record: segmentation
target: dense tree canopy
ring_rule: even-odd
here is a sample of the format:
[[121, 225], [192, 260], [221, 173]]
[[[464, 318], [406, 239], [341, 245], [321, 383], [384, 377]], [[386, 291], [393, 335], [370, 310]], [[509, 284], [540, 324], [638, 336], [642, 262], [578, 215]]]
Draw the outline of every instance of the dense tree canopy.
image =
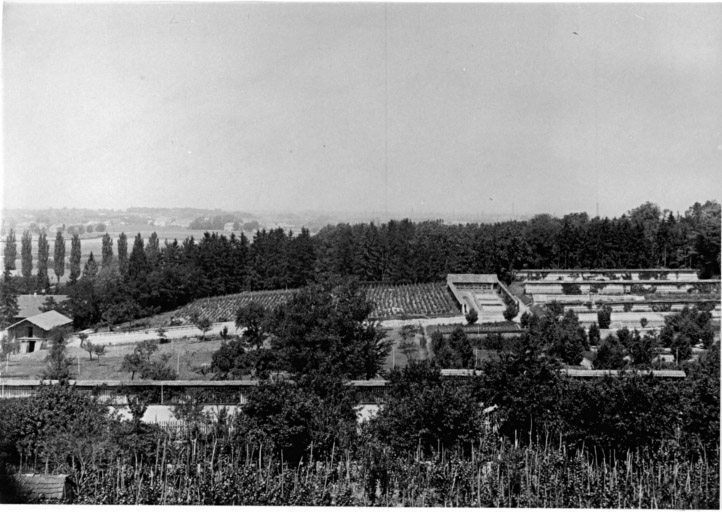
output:
[[[155, 308], [165, 311], [176, 308], [198, 298], [235, 293], [246, 290], [296, 289], [336, 275], [372, 282], [405, 283], [443, 280], [448, 273], [495, 273], [504, 281], [512, 280], [515, 271], [525, 268], [598, 268], [691, 267], [699, 269], [700, 277], [719, 276], [720, 254], [720, 204], [714, 201], [694, 204], [681, 216], [646, 202], [619, 218], [591, 218], [585, 213], [569, 214], [559, 218], [544, 214], [525, 221], [510, 221], [491, 224], [448, 225], [440, 221], [412, 222], [408, 220], [363, 224], [327, 226], [312, 237], [306, 228], [295, 234], [282, 229], [258, 230], [250, 241], [244, 234], [205, 233], [201, 239], [163, 241], [154, 233], [145, 240], [137, 234], [129, 255], [127, 236], [122, 232], [117, 239], [117, 259], [112, 252], [113, 239], [107, 233], [103, 238], [102, 268], [114, 276], [94, 288], [94, 293], [104, 304], [96, 316], [88, 316], [80, 326], [99, 321], [105, 313], [117, 321], [131, 319], [122, 311], [146, 314]], [[73, 287], [81, 275], [80, 237], [73, 234], [70, 260], [70, 282]], [[64, 274], [64, 242], [56, 237], [55, 272], [58, 279]], [[14, 234], [12, 230], [5, 240], [6, 263], [14, 262]], [[606, 317], [602, 311], [599, 326], [604, 329]], [[516, 307], [510, 305], [506, 315], [511, 317]], [[122, 293], [114, 292], [111, 285], [120, 287]], [[567, 292], [578, 293], [572, 284]]]

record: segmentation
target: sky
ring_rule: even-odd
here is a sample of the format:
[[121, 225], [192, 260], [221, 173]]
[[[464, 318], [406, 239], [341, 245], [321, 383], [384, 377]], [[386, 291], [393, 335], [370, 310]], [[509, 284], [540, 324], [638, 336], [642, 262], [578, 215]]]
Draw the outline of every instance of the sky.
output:
[[124, 209], [130, 206], [220, 208], [225, 210], [382, 212], [407, 215], [427, 212], [505, 214], [585, 212], [616, 217], [648, 200], [681, 213], [695, 202], [721, 198], [722, 166], [722, 4], [390, 4], [178, 3], [42, 4], [5, 1], [2, 20], [3, 138], [2, 202], [5, 208], [56, 207]]

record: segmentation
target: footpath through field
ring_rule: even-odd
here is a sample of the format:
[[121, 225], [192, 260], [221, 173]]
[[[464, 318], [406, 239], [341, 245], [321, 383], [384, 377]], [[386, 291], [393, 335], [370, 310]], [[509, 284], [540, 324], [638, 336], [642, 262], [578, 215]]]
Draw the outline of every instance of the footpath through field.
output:
[[[107, 332], [93, 333], [89, 334], [87, 340], [96, 345], [112, 345], [129, 344], [147, 340], [158, 340], [159, 336], [156, 328], [151, 328], [144, 330], [133, 331], [127, 332]], [[183, 325], [185, 326], [166, 327], [164, 336], [168, 339], [176, 339], [200, 336], [202, 334], [200, 330], [192, 325]], [[242, 333], [242, 329], [237, 331], [235, 322], [215, 322], [205, 336], [218, 335], [224, 327], [227, 327], [229, 334], [234, 335]], [[71, 347], [80, 347], [80, 339], [75, 335], [67, 345]]]

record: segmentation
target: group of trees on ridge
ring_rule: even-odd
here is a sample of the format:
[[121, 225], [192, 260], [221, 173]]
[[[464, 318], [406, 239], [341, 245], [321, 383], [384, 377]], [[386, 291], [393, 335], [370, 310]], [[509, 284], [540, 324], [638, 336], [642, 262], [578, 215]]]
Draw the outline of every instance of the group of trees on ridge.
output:
[[[523, 222], [511, 221], [492, 224], [447, 225], [440, 221], [412, 222], [408, 220], [363, 224], [328, 226], [312, 237], [306, 228], [296, 235], [279, 229], [257, 231], [251, 241], [244, 235], [207, 233], [200, 239], [161, 241], [155, 232], [146, 241], [138, 234], [131, 243], [123, 232], [115, 242], [107, 232], [103, 238], [103, 250], [99, 258], [91, 253], [81, 272], [81, 242], [77, 234], [72, 236], [71, 253], [66, 266], [64, 234], [57, 232], [52, 259], [46, 234], [39, 235], [37, 273], [32, 276], [31, 235], [24, 232], [21, 242], [21, 276], [12, 279], [15, 292], [24, 293], [49, 289], [51, 268], [58, 283], [68, 267], [70, 280], [64, 290], [70, 297], [70, 310], [77, 328], [102, 323], [111, 324], [157, 311], [174, 309], [197, 298], [229, 294], [247, 290], [266, 290], [301, 287], [332, 274], [356, 278], [362, 281], [381, 281], [390, 283], [439, 281], [449, 273], [494, 273], [507, 282], [521, 268], [595, 268], [696, 267], [703, 278], [720, 274], [720, 204], [710, 200], [703, 205], [698, 202], [678, 217], [648, 202], [619, 218], [589, 218], [585, 213], [564, 215], [561, 219], [544, 214]], [[14, 270], [18, 251], [15, 232], [11, 231], [6, 238], [4, 260], [6, 270]]]

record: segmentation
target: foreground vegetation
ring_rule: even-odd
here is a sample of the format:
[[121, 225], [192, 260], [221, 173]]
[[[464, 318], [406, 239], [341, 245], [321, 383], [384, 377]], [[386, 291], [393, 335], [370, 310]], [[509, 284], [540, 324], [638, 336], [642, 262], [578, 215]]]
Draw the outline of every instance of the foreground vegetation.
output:
[[[71, 472], [77, 484], [75, 499], [65, 501], [78, 504], [185, 505], [417, 506], [500, 507], [717, 509], [719, 502], [719, 460], [677, 458], [671, 448], [654, 452], [634, 451], [620, 459], [596, 461], [583, 451], [570, 453], [562, 447], [541, 444], [513, 445], [492, 437], [481, 437], [469, 452], [445, 451], [429, 456], [408, 456], [393, 459], [387, 454], [364, 445], [359, 454], [341, 453], [319, 460], [310, 458], [303, 464], [290, 466], [274, 456], [259, 457], [259, 448], [234, 444], [228, 435], [218, 434], [205, 438], [159, 436], [147, 448], [155, 455], [143, 462], [122, 459], [92, 461], [84, 469]], [[22, 501], [22, 494], [4, 496], [5, 502]]]
[[[140, 389], [125, 391], [132, 419], [122, 420], [91, 394], [83, 394], [68, 384], [73, 368], [61, 334], [49, 350], [43, 378], [61, 380], [26, 399], [0, 400], [0, 463], [2, 500], [20, 502], [26, 500], [13, 477], [18, 473], [41, 472], [69, 474], [77, 492], [65, 501], [92, 504], [409, 505], [571, 507], [719, 508], [720, 343], [707, 339], [708, 351], [695, 361], [678, 361], [688, 378], [672, 381], [634, 373], [647, 364], [646, 340], [632, 335], [619, 341], [632, 355], [620, 377], [586, 381], [564, 377], [558, 369], [577, 360], [589, 340], [573, 312], [552, 304], [541, 314], [524, 317], [525, 331], [514, 341], [493, 334], [484, 342], [497, 356], [482, 363], [480, 375], [467, 379], [442, 378], [440, 367], [476, 365], [472, 347], [463, 329], [455, 329], [447, 338], [438, 330], [427, 345], [432, 357], [419, 361], [408, 346], [409, 363], [402, 369], [384, 370], [391, 346], [383, 331], [369, 319], [373, 306], [357, 282], [331, 279], [304, 288], [271, 310], [253, 302], [238, 309], [235, 320], [244, 330], [241, 336], [224, 340], [212, 357], [209, 371], [215, 379], [259, 378], [236, 416], [221, 412], [212, 417], [202, 412], [203, 396], [190, 392], [173, 405], [173, 413], [186, 427], [172, 432], [139, 421], [154, 398]], [[123, 369], [142, 378], [174, 379], [178, 377], [153, 342], [141, 342], [123, 360]], [[359, 425], [355, 408], [359, 400], [347, 381], [384, 376], [391, 382], [376, 416]], [[670, 343], [687, 344], [689, 336], [708, 336], [709, 315], [694, 309], [673, 316], [662, 335]], [[409, 346], [419, 333], [412, 326], [401, 328], [402, 341]]]
[[48, 386], [32, 399], [0, 401], [0, 466], [3, 502], [24, 502], [20, 489], [11, 485], [16, 470], [70, 474], [76, 493], [65, 502], [88, 504], [162, 504], [456, 506], [719, 509], [719, 353], [689, 366], [690, 378], [682, 383], [630, 376], [588, 383], [559, 377], [548, 360], [520, 352], [487, 366], [486, 376], [475, 380], [443, 379], [435, 366], [420, 361], [389, 374], [392, 384], [386, 404], [375, 418], [357, 428], [353, 400], [338, 380], [318, 375], [311, 379], [266, 381], [252, 394], [240, 415], [208, 417], [201, 413], [191, 396], [174, 411], [187, 422], [186, 430], [168, 431], [138, 422], [144, 408], [143, 397], [130, 395], [134, 419], [120, 421], [93, 397], [68, 386]]
[[[31, 399], [0, 401], [0, 470], [4, 475], [2, 500], [20, 502], [26, 499], [13, 483], [16, 472], [68, 473], [77, 491], [66, 502], [94, 504], [368, 505], [550, 507], [633, 507], [691, 509], [719, 508], [719, 406], [720, 356], [717, 342], [697, 361], [684, 363], [687, 379], [671, 381], [636, 374], [633, 369], [619, 377], [584, 382], [561, 376], [559, 360], [535, 337], [524, 335], [483, 365], [481, 376], [468, 379], [444, 378], [434, 360], [411, 360], [405, 368], [389, 371], [390, 386], [378, 414], [358, 426], [354, 391], [343, 383], [362, 372], [380, 372], [385, 351], [378, 334], [363, 319], [368, 309], [354, 292], [354, 288], [307, 289], [274, 315], [278, 326], [271, 331], [277, 352], [271, 360], [221, 348], [213, 360], [214, 371], [266, 371], [273, 366], [236, 416], [203, 414], [201, 396], [190, 394], [172, 406], [174, 415], [185, 423], [184, 429], [168, 431], [140, 421], [152, 397], [141, 391], [126, 390], [133, 419], [121, 420], [93, 396], [66, 384], [45, 386]], [[247, 330], [241, 343], [253, 343], [264, 332]], [[450, 360], [464, 356], [456, 341], [450, 341]], [[362, 347], [378, 349], [366, 355], [366, 369], [361, 371]], [[259, 311], [245, 310], [248, 322]]]

